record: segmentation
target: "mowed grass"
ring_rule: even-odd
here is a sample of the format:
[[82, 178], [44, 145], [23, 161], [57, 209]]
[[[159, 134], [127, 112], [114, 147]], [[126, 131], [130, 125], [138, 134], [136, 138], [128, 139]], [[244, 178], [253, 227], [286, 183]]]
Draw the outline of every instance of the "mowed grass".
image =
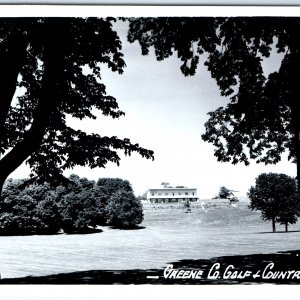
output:
[[146, 228], [135, 230], [120, 230], [103, 227], [103, 232], [83, 235], [76, 234], [72, 235], [63, 234], [43, 236], [0, 236], [0, 272], [2, 278], [7, 278], [31, 276], [38, 276], [78, 271], [97, 270], [118, 270], [163, 268], [167, 263], [185, 259], [207, 259], [213, 257], [229, 255], [239, 255], [265, 253], [273, 253], [280, 251], [300, 249], [300, 224], [290, 225], [291, 232], [285, 234], [283, 226], [278, 226], [279, 233], [271, 234], [271, 223], [260, 220], [260, 213], [250, 211], [245, 204], [235, 208], [228, 206], [220, 208], [211, 208], [204, 210], [200, 208], [192, 209], [192, 213], [187, 213], [182, 209], [153, 209], [144, 211], [145, 218], [142, 225]]

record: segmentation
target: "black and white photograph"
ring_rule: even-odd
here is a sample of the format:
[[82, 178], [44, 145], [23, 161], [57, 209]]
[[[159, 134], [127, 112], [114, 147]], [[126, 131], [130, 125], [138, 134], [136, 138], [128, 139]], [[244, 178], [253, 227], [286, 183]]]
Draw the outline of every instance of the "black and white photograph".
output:
[[0, 13], [0, 82], [1, 86], [0, 131], [0, 284], [9, 285], [59, 284], [71, 285], [296, 285], [300, 283], [300, 203], [299, 194], [300, 172], [300, 10], [295, 8], [290, 16], [279, 9], [276, 14], [264, 13], [231, 13], [228, 9], [221, 13], [213, 9], [180, 14], [180, 6], [175, 13], [153, 13], [155, 7], [141, 8], [142, 13], [120, 6], [117, 12], [105, 15], [99, 6], [83, 14], [78, 13], [84, 6], [69, 9], [68, 14], [46, 14], [47, 6], [41, 12], [15, 15]]

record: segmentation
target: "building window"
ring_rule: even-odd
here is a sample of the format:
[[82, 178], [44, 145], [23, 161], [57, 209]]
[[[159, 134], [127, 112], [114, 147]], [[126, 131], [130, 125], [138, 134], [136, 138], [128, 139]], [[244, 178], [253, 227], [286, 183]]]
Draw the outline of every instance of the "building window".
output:
[[185, 192], [185, 195], [188, 195], [188, 192]]
[[161, 196], [161, 193], [158, 193], [158, 196]]
[[181, 192], [179, 192], [178, 195], [181, 195]]
[[154, 193], [151, 193], [152, 196], [154, 196]]
[[168, 194], [169, 193], [165, 193], [166, 197]]
[[193, 191], [193, 197], [195, 193]]

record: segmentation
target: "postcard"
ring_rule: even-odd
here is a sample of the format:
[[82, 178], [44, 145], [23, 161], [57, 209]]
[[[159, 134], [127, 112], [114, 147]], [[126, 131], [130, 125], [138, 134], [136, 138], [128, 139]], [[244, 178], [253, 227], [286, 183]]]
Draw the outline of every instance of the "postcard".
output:
[[195, 286], [221, 288], [243, 286], [254, 287], [297, 285], [300, 281], [300, 222], [299, 178], [300, 170], [300, 116], [298, 75], [300, 71], [300, 9], [296, 7], [272, 7], [265, 9], [256, 7], [154, 6], [46, 6], [4, 6], [0, 14], [0, 75], [2, 86], [2, 96], [0, 112], [0, 184], [1, 188], [0, 217], [0, 283], [6, 286], [49, 285], [96, 286], [129, 285], [150, 287], [172, 285], [174, 289]]

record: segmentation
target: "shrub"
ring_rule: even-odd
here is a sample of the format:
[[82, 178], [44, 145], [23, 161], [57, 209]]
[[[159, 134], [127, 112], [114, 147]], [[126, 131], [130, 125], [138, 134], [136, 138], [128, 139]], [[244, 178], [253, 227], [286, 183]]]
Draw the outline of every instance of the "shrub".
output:
[[23, 186], [25, 180], [17, 180], [15, 181], [9, 181], [4, 190], [4, 197], [1, 203], [0, 224], [0, 234], [20, 234], [43, 233], [56, 233], [60, 227], [58, 213], [57, 213], [55, 200], [56, 196], [54, 192], [50, 191], [50, 187], [46, 185], [31, 185], [27, 187]]
[[108, 224], [118, 228], [129, 228], [134, 227], [139, 224], [143, 221], [143, 211], [141, 202], [137, 199], [131, 191], [119, 190], [110, 197], [108, 205], [106, 210], [107, 212], [107, 222]]
[[42, 200], [38, 203], [35, 209], [35, 214], [39, 221], [39, 227], [41, 232], [44, 233], [56, 233], [60, 230], [61, 226], [61, 221], [57, 206], [55, 199], [56, 199], [55, 194], [54, 192], [51, 192]]
[[61, 225], [63, 230], [68, 233], [84, 231], [91, 227], [95, 228], [97, 225], [101, 225], [105, 223], [104, 210], [101, 204], [101, 199], [96, 192], [95, 186], [95, 182], [84, 178], [79, 178], [77, 175], [73, 175], [68, 178], [73, 180], [64, 191], [60, 188], [61, 199], [58, 201], [59, 213], [61, 217]]
[[[69, 183], [65, 186], [57, 186], [55, 189], [48, 184], [34, 184], [26, 185], [26, 180], [8, 180], [5, 185], [3, 192], [3, 198], [0, 202], [0, 234], [6, 234], [55, 233], [62, 229], [67, 233], [82, 232], [95, 228], [99, 225], [112, 225], [118, 227], [130, 227], [141, 223], [143, 219], [142, 207], [140, 201], [135, 198], [130, 183], [126, 180], [115, 178], [107, 178], [99, 179], [97, 183], [72, 174], [69, 178]], [[122, 202], [117, 196], [120, 191], [122, 198]]]

